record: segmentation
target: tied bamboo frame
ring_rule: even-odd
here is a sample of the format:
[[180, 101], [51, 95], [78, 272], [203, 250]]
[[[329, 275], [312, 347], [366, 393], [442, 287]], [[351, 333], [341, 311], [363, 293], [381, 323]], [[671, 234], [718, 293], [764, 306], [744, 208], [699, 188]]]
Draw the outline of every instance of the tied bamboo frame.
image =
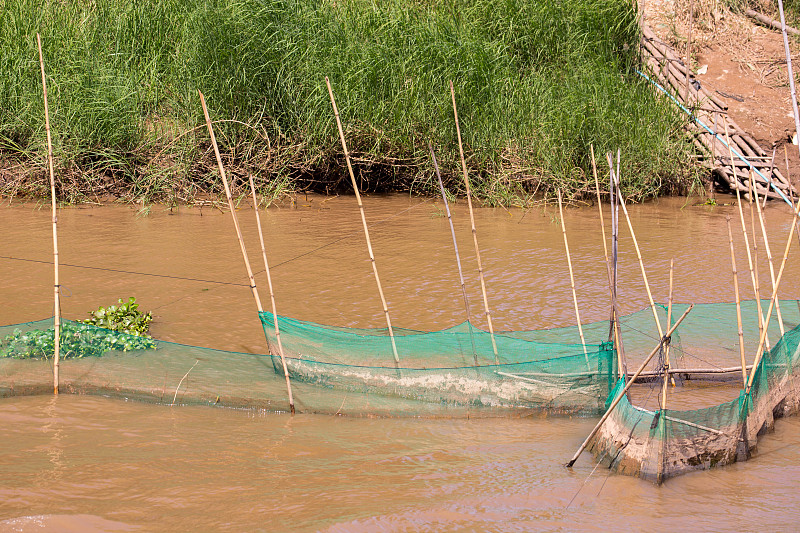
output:
[[465, 159], [462, 142], [454, 89], [453, 82], [450, 80], [450, 88], [459, 148], [460, 158], [465, 185], [472, 232], [478, 267], [481, 289], [484, 303], [484, 307], [493, 348], [495, 363], [499, 365], [499, 359], [497, 346], [489, 307], [486, 287], [478, 242], [471, 197], [469, 179]]
[[[203, 93], [198, 90], [199, 95], [206, 123], [212, 143], [218, 165], [218, 169], [223, 183], [226, 196], [245, 265], [252, 293], [259, 313], [263, 312], [263, 309], [246, 249], [232, 197], [231, 192], [211, 121]], [[287, 373], [287, 383], [289, 395], [290, 411], [293, 415], [295, 411], [292, 395]], [[281, 358], [283, 362], [282, 350], [281, 352]], [[284, 361], [284, 370], [286, 369]]]
[[[765, 222], [762, 209], [760, 204], [757, 190], [752, 185], [752, 170], [751, 173], [751, 195], [753, 195], [757, 209], [765, 251], [767, 257], [772, 287], [774, 288], [776, 282], [772, 255], [765, 226]], [[776, 311], [781, 338], [785, 333], [785, 329], [779, 301], [776, 301]]]
[[391, 341], [395, 365], [399, 370], [399, 357], [392, 325], [387, 304], [379, 276], [376, 262], [374, 256], [365, 215], [365, 211], [354, 175], [340, 117], [329, 78], [326, 75], [325, 79], [333, 109], [338, 130], [346, 161], [347, 167], [359, 208], [368, 251], [374, 275], [378, 289]]
[[60, 300], [59, 261], [57, 229], [57, 208], [55, 186], [53, 153], [49, 115], [48, 97], [40, 33], [36, 34], [42, 82], [46, 132], [48, 151], [48, 166], [51, 190], [52, 224], [54, 268], [54, 363], [53, 367], [54, 379], [54, 395], [59, 395], [60, 342], [61, 319]]

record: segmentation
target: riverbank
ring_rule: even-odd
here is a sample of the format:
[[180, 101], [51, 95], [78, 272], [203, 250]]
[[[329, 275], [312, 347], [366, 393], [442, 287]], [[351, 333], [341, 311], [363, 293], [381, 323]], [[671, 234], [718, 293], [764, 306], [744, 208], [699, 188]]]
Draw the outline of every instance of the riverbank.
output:
[[334, 193], [350, 189], [323, 76], [331, 77], [361, 187], [370, 192], [404, 191], [414, 194], [436, 194], [426, 143], [433, 142], [449, 189], [459, 195], [463, 191], [448, 83], [454, 81], [468, 164], [476, 195], [489, 205], [526, 205], [532, 197], [564, 190], [571, 198], [593, 193], [589, 145], [599, 154], [620, 148], [625, 162], [622, 176], [625, 195], [640, 199], [689, 190], [693, 182], [689, 143], [681, 131], [682, 118], [635, 73], [639, 37], [635, 9], [625, 0], [548, 2], [479, 0], [414, 4], [395, 0], [377, 5], [361, 0], [333, 3], [299, 0], [266, 6], [254, 1], [162, 2], [147, 0], [133, 4], [73, 3], [67, 6], [18, 2], [0, 16], [0, 30], [5, 35], [0, 70], [0, 195], [44, 196], [47, 192], [45, 131], [34, 34], [42, 33], [60, 197], [66, 203], [115, 198], [130, 202], [192, 203], [195, 198], [221, 192], [196, 90], [206, 94], [229, 173], [240, 182], [253, 175], [261, 192], [272, 200], [292, 191]]

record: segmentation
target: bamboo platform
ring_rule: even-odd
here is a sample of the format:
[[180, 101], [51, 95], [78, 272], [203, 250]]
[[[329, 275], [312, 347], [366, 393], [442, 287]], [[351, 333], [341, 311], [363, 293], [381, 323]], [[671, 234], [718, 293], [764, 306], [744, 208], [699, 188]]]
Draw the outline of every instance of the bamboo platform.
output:
[[[658, 37], [647, 25], [643, 25], [641, 50], [644, 61], [656, 81], [693, 114], [696, 119], [689, 122], [687, 128], [698, 151], [701, 163], [711, 170], [711, 181], [720, 190], [733, 193], [737, 189], [749, 199], [749, 183], [751, 172], [758, 196], [773, 199], [783, 199], [774, 188], [778, 188], [788, 199], [797, 193], [789, 181], [774, 165], [774, 153], [768, 153], [728, 115], [728, 106], [717, 96], [704, 87], [690, 73], [688, 79], [686, 65], [670, 45]], [[729, 136], [734, 154], [732, 162], [729, 149], [725, 142]]]

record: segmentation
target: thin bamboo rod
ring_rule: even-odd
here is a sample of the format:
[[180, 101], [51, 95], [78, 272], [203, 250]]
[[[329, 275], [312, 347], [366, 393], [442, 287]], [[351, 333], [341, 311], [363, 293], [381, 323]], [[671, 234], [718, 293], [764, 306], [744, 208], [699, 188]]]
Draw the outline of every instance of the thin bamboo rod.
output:
[[[753, 243], [753, 261], [754, 277], [756, 285], [755, 290], [756, 297], [760, 302], [760, 291], [759, 252], [758, 242], [756, 230], [755, 217], [753, 206], [754, 198], [754, 189], [753, 185], [754, 179], [754, 175], [751, 168], [749, 172], [748, 188], [749, 190], [749, 198], [748, 202], [749, 206], [749, 211], [751, 219], [751, 227]], [[768, 328], [768, 324], [762, 321], [764, 329]]]
[[[741, 197], [738, 187], [735, 190], [737, 198], [737, 204], [748, 261], [748, 266], [750, 273], [751, 281], [754, 291], [758, 317], [759, 331], [764, 330], [763, 317], [763, 311], [761, 305], [760, 296], [758, 290], [758, 285], [755, 276], [753, 266], [753, 260], [751, 252], [748, 234], [746, 228], [743, 212], [741, 205]], [[733, 157], [730, 139], [726, 122], [724, 122], [727, 142], [732, 161]]]
[[470, 215], [471, 229], [475, 249], [484, 307], [493, 348], [495, 363], [499, 363], [498, 351], [489, 307], [486, 287], [478, 242], [473, 210], [469, 180], [463, 148], [453, 83], [450, 80], [450, 86], [454, 117], [456, 127], [462, 171], [465, 184], [468, 207]]
[[59, 271], [59, 260], [57, 230], [57, 209], [55, 185], [53, 155], [46, 80], [40, 35], [37, 32], [37, 43], [43, 89], [46, 134], [48, 149], [48, 166], [51, 190], [52, 224], [54, 269], [54, 363], [53, 367], [54, 379], [54, 394], [59, 395], [60, 342], [61, 320]]
[[738, 275], [735, 258], [734, 244], [730, 222], [730, 216], [726, 216], [731, 254], [732, 269], [736, 303], [737, 318], [739, 342], [739, 347], [742, 364], [741, 368], [743, 381], [743, 386], [746, 386], [747, 376], [742, 322], [741, 303], [738, 281]]
[[559, 209], [559, 213], [561, 224], [569, 273], [576, 320], [586, 362], [588, 369], [590, 367], [586, 345], [581, 322], [572, 266], [564, 218], [561, 193], [560, 189], [558, 189], [557, 193]]
[[[788, 256], [791, 245], [793, 234], [795, 232], [796, 224], [791, 224], [789, 235], [787, 240], [783, 257], [779, 271], [776, 280], [776, 284], [773, 290], [767, 315], [766, 321], [769, 322], [772, 312]], [[754, 379], [755, 374], [762, 357], [766, 339], [766, 327], [761, 332], [759, 343], [754, 361], [753, 366], [750, 372], [745, 392], [749, 393], [751, 387]], [[800, 200], [792, 213], [796, 219], [800, 209]]]
[[[772, 287], [774, 288], [776, 279], [775, 278], [773, 259], [765, 226], [764, 218], [757, 191], [751, 188], [751, 195], [753, 195], [757, 209], [765, 251], [767, 257]], [[776, 301], [776, 311], [780, 333], [782, 338], [785, 335], [785, 330], [780, 306], [779, 301]]]
[[695, 304], [691, 304], [673, 326], [669, 328], [665, 336], [662, 336], [656, 346], [644, 360], [625, 386], [612, 403], [569, 462], [564, 466], [571, 468], [590, 441], [626, 394], [629, 389], [635, 382], [646, 366], [655, 355], [668, 340], [674, 331], [681, 323], [692, 309]]
[[659, 333], [659, 337], [663, 337], [663, 329], [658, 317], [654, 300], [650, 288], [637, 239], [625, 204], [625, 201], [620, 190], [618, 188], [617, 192], [619, 199], [619, 203], [622, 208], [633, 242], [638, 259], [643, 280], [646, 291], [655, 322]]
[[359, 208], [368, 251], [382, 306], [390, 337], [394, 360], [397, 368], [399, 368], [399, 357], [392, 325], [387, 304], [381, 284], [369, 234], [364, 208], [356, 181], [354, 175], [340, 117], [329, 78], [326, 75], [325, 79], [333, 109], [341, 142], [343, 149], [349, 174]]
[[207, 126], [210, 136], [218, 165], [218, 169], [223, 182], [225, 192], [232, 218], [243, 257], [251, 289], [258, 311], [263, 313], [263, 307], [256, 286], [253, 274], [239, 224], [228, 181], [215, 136], [213, 128], [207, 108], [204, 96], [198, 89], [198, 91]]
[[686, 72], [685, 87], [686, 93], [685, 101], [688, 106], [690, 103], [690, 91], [691, 83], [690, 85], [691, 63], [691, 49], [692, 41], [693, 19], [693, 0], [690, 0], [689, 11], [689, 22], [687, 42], [686, 63]]
[[[667, 399], [667, 385], [671, 378], [673, 386], [675, 386], [674, 377], [673, 379], [669, 372], [670, 366], [670, 346], [669, 342], [665, 347], [664, 352], [664, 382], [662, 388], [661, 409], [666, 411]], [[669, 276], [669, 291], [667, 317], [667, 325], [669, 326], [672, 319], [674, 278], [673, 280], [674, 266], [674, 258], [671, 258]]]
[[458, 270], [460, 282], [467, 320], [469, 328], [475, 367], [478, 366], [477, 351], [475, 347], [472, 331], [471, 316], [468, 295], [466, 289], [465, 281], [453, 223], [445, 188], [442, 181], [438, 164], [431, 143], [429, 142], [429, 149], [445, 207], [451, 233]]
[[[790, 85], [790, 92], [794, 119], [796, 130], [796, 134], [800, 137], [800, 112], [798, 109], [797, 97], [790, 50], [785, 20], [783, 4], [783, 0], [778, 0], [779, 11], [781, 23], [781, 30], [783, 38], [787, 65], [787, 69]], [[800, 142], [798, 142], [798, 150], [800, 150]]]
[[[624, 353], [621, 346], [618, 321], [616, 311], [614, 286], [612, 270], [606, 238], [602, 203], [599, 185], [599, 181], [593, 144], [590, 144], [590, 149], [593, 175], [595, 182], [602, 237], [604, 252], [604, 257], [607, 269], [608, 283], [610, 295], [611, 310], [610, 317], [610, 330], [609, 341], [612, 337], [617, 353], [618, 372], [623, 372], [624, 366]], [[612, 218], [613, 216], [613, 202], [612, 204]]]
[[614, 329], [615, 339], [618, 344], [618, 359], [621, 360], [620, 372], [627, 374], [627, 363], [624, 353], [624, 349], [619, 322], [619, 310], [617, 294], [618, 270], [619, 219], [618, 199], [616, 191], [619, 186], [618, 177], [618, 172], [614, 171], [610, 154], [608, 154], [610, 187], [609, 190], [612, 215], [612, 273], [613, 285], [612, 307], [615, 330]]
[[272, 308], [275, 332], [279, 355], [284, 373], [286, 384], [290, 408], [290, 412], [294, 415], [295, 411], [292, 389], [281, 340], [276, 304], [269, 265], [266, 252], [265, 245], [258, 207], [258, 202], [253, 178], [250, 174], [249, 179], [253, 201], [253, 205], [260, 243], [267, 279]]

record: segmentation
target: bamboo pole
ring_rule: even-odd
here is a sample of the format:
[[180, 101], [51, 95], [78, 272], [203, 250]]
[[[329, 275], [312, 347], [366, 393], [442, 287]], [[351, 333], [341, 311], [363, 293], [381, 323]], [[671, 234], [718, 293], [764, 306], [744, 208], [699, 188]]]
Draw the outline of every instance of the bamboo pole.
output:
[[61, 320], [58, 243], [57, 234], [57, 208], [55, 186], [53, 153], [49, 115], [48, 97], [40, 34], [37, 33], [37, 43], [42, 81], [45, 117], [45, 122], [48, 150], [48, 166], [51, 190], [52, 225], [54, 268], [54, 364], [53, 368], [54, 378], [54, 394], [59, 395], [60, 342]]
[[[756, 284], [755, 289], [756, 298], [760, 301], [760, 289], [759, 255], [758, 253], [759, 249], [757, 239], [756, 228], [753, 205], [754, 199], [754, 174], [751, 169], [749, 173], [748, 187], [749, 191], [749, 209], [751, 220], [751, 227], [753, 242], [753, 264], [755, 284]], [[764, 323], [763, 324], [764, 329], [768, 328], [768, 324]]]
[[[783, 4], [783, 0], [778, 0], [779, 11], [781, 24], [781, 30], [783, 38], [787, 65], [787, 69], [790, 86], [790, 91], [793, 113], [797, 136], [800, 137], [800, 112], [798, 109], [797, 96], [793, 71], [790, 49], [785, 20]], [[800, 150], [800, 142], [798, 142], [798, 150]]]
[[447, 215], [454, 247], [463, 299], [469, 328], [475, 367], [478, 366], [477, 351], [475, 347], [472, 331], [471, 316], [468, 296], [467, 294], [460, 256], [458, 249], [456, 236], [448, 201], [441, 177], [437, 161], [430, 141], [428, 144], [439, 186], [441, 192]]
[[655, 303], [650, 288], [637, 239], [625, 204], [625, 201], [620, 190], [618, 188], [617, 193], [619, 199], [619, 203], [622, 208], [634, 245], [641, 271], [644, 284], [650, 305], [657, 328], [658, 329], [659, 337], [663, 337], [663, 329], [658, 318]]
[[690, 89], [691, 85], [690, 81], [691, 75], [691, 49], [692, 41], [693, 19], [693, 0], [690, 0], [689, 11], [689, 23], [687, 43], [686, 62], [686, 78], [685, 82], [686, 90], [686, 97], [685, 101], [687, 106], [690, 105]]
[[275, 332], [279, 355], [284, 373], [286, 384], [290, 408], [290, 412], [294, 415], [295, 411], [292, 389], [281, 340], [276, 304], [268, 261], [266, 252], [265, 245], [258, 207], [258, 202], [253, 178], [250, 174], [249, 179], [253, 201], [253, 205], [260, 243], [267, 279], [273, 315]]
[[673, 326], [669, 328], [665, 336], [662, 336], [656, 346], [645, 359], [626, 385], [611, 404], [605, 413], [581, 445], [578, 450], [572, 458], [565, 466], [568, 468], [572, 467], [591, 439], [597, 432], [619, 403], [653, 357], [669, 339], [673, 332], [677, 328], [692, 309], [695, 304], [691, 304]]
[[[735, 190], [737, 198], [737, 204], [748, 261], [748, 265], [750, 273], [751, 281], [754, 291], [755, 296], [759, 327], [759, 331], [763, 331], [763, 311], [761, 305], [760, 296], [758, 290], [758, 284], [754, 274], [753, 263], [748, 234], [746, 228], [743, 212], [741, 205], [741, 197], [738, 186]], [[726, 137], [731, 159], [733, 162], [733, 157], [730, 138], [726, 122], [724, 122]]]
[[[762, 235], [764, 243], [765, 251], [768, 261], [772, 286], [774, 288], [776, 279], [775, 278], [774, 265], [765, 225], [763, 213], [761, 208], [757, 191], [753, 188], [751, 190], [751, 194], [754, 198], [759, 218]], [[776, 301], [776, 311], [781, 337], [785, 335], [785, 330], [781, 311], [779, 301]]]
[[499, 363], [498, 351], [489, 306], [483, 270], [478, 243], [471, 196], [470, 187], [461, 136], [454, 89], [452, 81], [450, 81], [450, 88], [459, 148], [460, 157], [465, 185], [473, 239], [478, 267], [481, 288], [486, 316], [494, 353], [495, 363]]
[[738, 275], [735, 258], [734, 244], [730, 222], [730, 216], [726, 216], [731, 254], [732, 269], [736, 303], [738, 330], [740, 354], [742, 363], [741, 372], [742, 370], [743, 386], [746, 386], [747, 376], [745, 356], [745, 351], [743, 333], [741, 307], [741, 302], [738, 283]]
[[[791, 224], [789, 234], [780, 268], [776, 280], [776, 284], [773, 290], [768, 311], [766, 321], [769, 322], [776, 299], [777, 293], [782, 277], [789, 252], [794, 231], [797, 224]], [[766, 336], [766, 327], [761, 332], [759, 343], [753, 365], [750, 372], [746, 388], [746, 393], [749, 393], [751, 387], [753, 382], [756, 371], [763, 355], [763, 350], [765, 346]], [[794, 210], [793, 214], [796, 219], [800, 210], [800, 200]]]
[[614, 171], [610, 154], [608, 154], [610, 187], [609, 190], [611, 202], [612, 218], [612, 273], [613, 285], [612, 307], [614, 319], [616, 340], [618, 341], [618, 356], [622, 364], [620, 371], [627, 374], [627, 366], [621, 334], [619, 322], [619, 311], [617, 295], [618, 267], [619, 218], [618, 199], [616, 192], [619, 185], [617, 175]]
[[[211, 121], [203, 93], [198, 90], [201, 104], [214, 151], [229, 207], [245, 265], [252, 293], [259, 313], [263, 313], [263, 307], [257, 289], [254, 277], [239, 224], [229, 185]], [[280, 337], [278, 335], [279, 352], [287, 382], [287, 387], [290, 411], [293, 415], [295, 411], [291, 387], [280, 341]], [[259, 230], [259, 234], [261, 237], [261, 228], [257, 210], [257, 204], [254, 204]], [[273, 297], [273, 312], [275, 317], [276, 333], [278, 326], [278, 321]], [[270, 286], [270, 294], [273, 294], [268, 266], [267, 273]], [[266, 265], [266, 252], [264, 251], [265, 267]], [[264, 249], [263, 238], [261, 242], [263, 251]]]
[[[624, 363], [624, 353], [620, 339], [619, 325], [617, 319], [615, 294], [612, 270], [606, 239], [603, 210], [599, 186], [599, 182], [593, 144], [590, 144], [590, 149], [592, 166], [595, 183], [604, 252], [604, 256], [606, 264], [611, 303], [610, 329], [609, 340], [613, 339], [617, 354], [618, 369], [620, 373], [626, 371]], [[613, 202], [612, 204], [612, 218], [613, 216]]]
[[587, 369], [590, 369], [589, 359], [584, 336], [582, 328], [576, 292], [573, 271], [570, 254], [563, 212], [561, 192], [558, 188], [557, 193], [559, 209], [559, 214], [561, 222], [562, 232], [565, 248], [570, 279], [572, 293], [575, 312], [577, 325], [587, 366]]
[[359, 208], [368, 251], [382, 306], [390, 337], [394, 360], [397, 368], [399, 368], [399, 357], [392, 325], [387, 304], [379, 277], [377, 266], [374, 256], [365, 215], [365, 211], [354, 175], [339, 113], [329, 79], [326, 75], [325, 79], [333, 109], [341, 142], [343, 149], [349, 174]]

